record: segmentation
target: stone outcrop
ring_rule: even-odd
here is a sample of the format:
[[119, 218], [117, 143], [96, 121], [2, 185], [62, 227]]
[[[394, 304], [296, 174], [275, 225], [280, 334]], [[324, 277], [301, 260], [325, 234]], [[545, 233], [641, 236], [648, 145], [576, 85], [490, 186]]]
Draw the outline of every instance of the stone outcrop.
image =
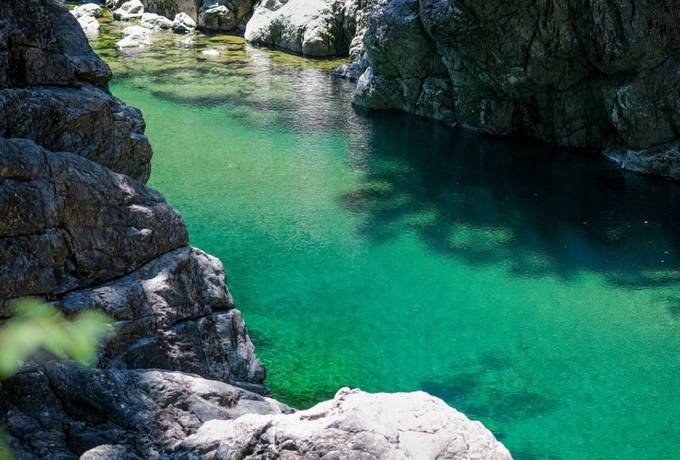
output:
[[349, 0], [345, 3], [334, 0], [291, 0], [284, 2], [277, 0], [262, 0], [256, 5], [252, 17], [247, 23], [244, 38], [251, 43], [278, 48], [313, 57], [338, 56], [350, 56], [351, 64], [335, 72], [339, 75], [355, 79], [359, 73], [357, 65], [361, 62], [363, 55], [362, 38], [368, 24], [368, 13], [376, 2], [372, 0]]
[[524, 0], [509, 2], [481, 0], [387, 0], [374, 10], [364, 41], [370, 67], [359, 81], [354, 103], [369, 109], [398, 109], [492, 135], [525, 135], [569, 147], [602, 150], [627, 168], [680, 179], [680, 157], [678, 143], [680, 99], [676, 91], [680, 53], [680, 4], [672, 1], [624, 0], [619, 2], [550, 0]]
[[144, 12], [144, 6], [140, 0], [129, 0], [124, 3], [117, 9], [113, 13], [113, 18], [117, 20], [121, 20], [128, 21], [128, 20], [141, 18]]
[[248, 414], [234, 421], [213, 420], [202, 425], [196, 433], [184, 439], [168, 458], [186, 458], [183, 453], [192, 453], [217, 460], [277, 458], [296, 459], [382, 459], [386, 460], [411, 459], [465, 459], [494, 460], [511, 459], [510, 454], [481, 423], [471, 421], [439, 399], [422, 392], [390, 394], [372, 394], [344, 388], [337, 393], [334, 399], [319, 404], [311, 409], [291, 414]]
[[98, 458], [107, 460], [124, 459], [158, 458], [162, 453], [176, 448], [184, 439], [193, 434], [204, 424], [214, 419], [231, 420], [246, 414], [278, 414], [292, 412], [289, 408], [273, 400], [224, 383], [184, 373], [155, 370], [92, 369], [85, 372], [66, 363], [51, 361], [46, 363], [26, 368], [11, 380], [0, 384], [0, 421], [12, 435], [9, 446], [17, 457], [23, 460], [52, 459], [88, 459]]

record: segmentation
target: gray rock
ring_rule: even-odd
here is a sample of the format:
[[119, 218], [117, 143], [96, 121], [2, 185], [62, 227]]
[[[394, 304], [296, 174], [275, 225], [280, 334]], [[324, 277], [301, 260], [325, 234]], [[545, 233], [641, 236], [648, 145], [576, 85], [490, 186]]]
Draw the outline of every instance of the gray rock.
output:
[[180, 13], [175, 16], [172, 25], [172, 30], [176, 33], [188, 33], [192, 32], [196, 27], [196, 22], [189, 16], [185, 13]]
[[113, 13], [113, 19], [119, 20], [128, 21], [132, 19], [141, 18], [144, 12], [144, 6], [140, 0], [129, 0], [124, 3], [117, 9]]
[[252, 17], [247, 24], [245, 32], [245, 39], [252, 43], [281, 48], [308, 56], [323, 56], [346, 55], [348, 47], [343, 30], [343, 12], [342, 7], [338, 2], [331, 0], [292, 0], [282, 3], [277, 0], [263, 0], [256, 7]]
[[50, 361], [46, 363], [33, 365], [2, 384], [0, 388], [0, 421], [10, 433], [10, 445], [15, 453], [25, 460], [53, 458], [110, 459], [136, 460], [140, 458], [158, 458], [162, 452], [170, 450], [208, 421], [234, 419], [246, 413], [263, 414], [290, 413], [291, 409], [273, 400], [221, 382], [204, 379], [190, 374], [149, 369], [136, 371], [92, 369], [85, 371], [63, 362]]
[[509, 452], [481, 423], [471, 421], [439, 399], [422, 392], [389, 394], [371, 394], [345, 388], [339, 391], [333, 400], [323, 402], [308, 410], [285, 415], [245, 415], [233, 421], [214, 420], [204, 423], [196, 433], [183, 440], [168, 458], [186, 458], [188, 452], [207, 458], [230, 460], [235, 458], [246, 459], [277, 458], [304, 459], [346, 459], [350, 458], [395, 460], [400, 459], [468, 459], [490, 460], [511, 459]]
[[96, 18], [102, 17], [103, 13], [101, 8], [99, 5], [92, 3], [87, 3], [87, 4], [76, 6], [71, 12], [76, 18], [80, 18], [84, 16], [90, 16]]
[[79, 88], [40, 87], [24, 89], [10, 89], [0, 90], [0, 104], [6, 114], [4, 126], [0, 130], [6, 137], [29, 138], [49, 150], [75, 153], [116, 171], [145, 182], [150, 174], [151, 147], [144, 133], [145, 125], [140, 110], [126, 106], [106, 92], [93, 86], [84, 85]]
[[152, 46], [152, 42], [150, 37], [152, 30], [146, 27], [140, 26], [128, 26], [122, 32], [124, 38], [116, 43], [116, 47], [120, 49], [127, 48], [143, 48]]
[[234, 309], [233, 301], [225, 283], [224, 269], [218, 260], [195, 248], [183, 247], [159, 257], [127, 276], [93, 288], [72, 292], [60, 298], [57, 304], [60, 309], [69, 313], [91, 308], [103, 311], [117, 320], [118, 336], [109, 342], [102, 355], [100, 366], [109, 367], [144, 368], [153, 367], [190, 372], [247, 387], [254, 391], [266, 394], [267, 390], [262, 384], [266, 374], [262, 363], [257, 359], [240, 312]]
[[143, 0], [147, 11], [161, 15], [169, 18], [173, 18], [178, 14], [183, 12], [196, 21], [198, 18], [198, 8], [202, 2], [202, 0]]
[[78, 18], [78, 22], [86, 36], [91, 39], [97, 36], [99, 32], [100, 25], [96, 18], [89, 15], [85, 15]]
[[569, 147], [602, 150], [627, 168], [680, 179], [675, 146], [678, 140], [677, 114], [680, 106], [676, 91], [677, 67], [680, 57], [680, 32], [673, 21], [680, 15], [680, 5], [672, 1], [623, 0], [619, 2], [550, 0], [522, 0], [511, 2], [480, 0], [390, 0], [374, 10], [364, 41], [366, 55], [371, 68], [358, 82], [354, 103], [369, 109], [398, 109], [492, 135], [522, 134]]
[[171, 29], [173, 22], [169, 19], [163, 16], [158, 15], [153, 13], [144, 13], [141, 18], [140, 22], [140, 26], [153, 30]]
[[17, 297], [54, 295], [118, 278], [132, 272], [154, 258], [186, 244], [188, 236], [180, 215], [166, 204], [161, 195], [124, 175], [118, 174], [78, 155], [45, 151], [30, 140], [0, 139], [0, 206], [5, 217], [0, 225], [0, 298], [9, 299]]

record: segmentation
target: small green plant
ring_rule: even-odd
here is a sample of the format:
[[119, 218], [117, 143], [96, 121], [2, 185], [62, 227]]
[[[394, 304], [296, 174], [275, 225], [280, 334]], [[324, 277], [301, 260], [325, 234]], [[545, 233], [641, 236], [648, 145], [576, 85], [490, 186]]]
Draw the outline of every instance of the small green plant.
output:
[[[80, 313], [69, 321], [64, 315], [51, 305], [36, 299], [23, 299], [14, 304], [14, 316], [0, 326], [0, 379], [6, 379], [19, 370], [25, 361], [39, 349], [44, 349], [59, 357], [75, 359], [80, 365], [87, 366], [94, 364], [98, 343], [103, 339], [111, 336], [114, 332], [111, 318], [100, 312], [89, 310]], [[6, 434], [0, 426], [0, 460], [14, 460], [12, 454], [4, 440]]]
[[52, 306], [36, 299], [24, 299], [14, 304], [15, 316], [0, 327], [0, 379], [7, 378], [19, 369], [25, 360], [39, 349], [44, 349], [59, 357], [70, 358], [85, 366], [93, 364], [96, 357], [96, 349], [100, 340], [110, 336], [113, 332], [112, 320], [103, 313], [91, 310], [84, 311], [70, 320]]

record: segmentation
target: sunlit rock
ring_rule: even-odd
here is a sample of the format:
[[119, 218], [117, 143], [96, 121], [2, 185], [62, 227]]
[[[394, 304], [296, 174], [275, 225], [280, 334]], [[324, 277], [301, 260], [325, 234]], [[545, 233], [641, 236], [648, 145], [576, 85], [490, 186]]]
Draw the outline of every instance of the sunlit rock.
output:
[[140, 23], [141, 26], [152, 30], [168, 29], [172, 29], [173, 22], [169, 19], [163, 16], [152, 13], [144, 13], [141, 18]]
[[180, 13], [175, 16], [172, 25], [172, 30], [176, 33], [188, 33], [192, 32], [196, 27], [196, 22], [189, 16], [185, 13]]
[[117, 20], [129, 20], [137, 18], [141, 18], [144, 12], [144, 6], [140, 0], [131, 0], [124, 3], [117, 9], [113, 13], [113, 18]]
[[101, 17], [103, 13], [101, 8], [99, 5], [92, 3], [87, 3], [89, 4], [80, 5], [74, 8], [71, 12], [76, 18], [80, 18], [84, 16], [91, 16], [97, 18]]
[[294, 453], [294, 458], [323, 458], [346, 459], [356, 458], [405, 460], [410, 459], [511, 460], [510, 452], [480, 423], [472, 421], [439, 399], [422, 392], [388, 394], [384, 393], [372, 394], [346, 388], [339, 391], [333, 400], [323, 402], [307, 410], [292, 414], [264, 415], [249, 414], [232, 421], [213, 420], [202, 425], [195, 434], [182, 441], [171, 458], [186, 458], [193, 453], [223, 460], [238, 458], [244, 459], [281, 458], [288, 452]]

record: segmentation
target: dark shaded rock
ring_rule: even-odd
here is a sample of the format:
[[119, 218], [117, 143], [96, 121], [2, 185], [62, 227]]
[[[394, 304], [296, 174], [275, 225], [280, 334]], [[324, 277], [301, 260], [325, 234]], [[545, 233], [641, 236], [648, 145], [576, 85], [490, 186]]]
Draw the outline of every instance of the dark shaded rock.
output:
[[265, 371], [261, 362], [255, 357], [254, 350], [240, 313], [233, 308], [233, 300], [225, 284], [224, 270], [219, 260], [191, 247], [183, 247], [155, 259], [130, 275], [95, 288], [73, 292], [61, 298], [58, 304], [61, 309], [69, 313], [91, 308], [103, 311], [118, 321], [118, 334], [105, 348], [100, 365], [106, 367], [148, 368], [157, 367], [196, 373], [206, 377], [234, 383], [265, 394], [267, 390], [262, 384], [265, 378]]
[[0, 261], [3, 267], [0, 283], [0, 299], [28, 296], [53, 296], [78, 288], [86, 287], [126, 275], [156, 257], [186, 244], [188, 236], [181, 216], [166, 204], [163, 196], [126, 176], [114, 173], [98, 164], [76, 155], [48, 152], [29, 140], [0, 139], [0, 206], [5, 217], [0, 224]]
[[678, 125], [676, 121], [680, 102], [674, 89], [677, 85], [677, 63], [680, 56], [680, 34], [677, 27], [680, 10], [678, 2], [637, 0], [610, 1], [524, 0], [509, 2], [478, 0], [390, 0], [374, 11], [364, 40], [370, 68], [359, 81], [353, 103], [369, 109], [398, 109], [492, 135], [522, 134], [569, 147], [602, 150], [627, 169], [680, 178], [680, 160], [677, 155]]
[[156, 457], [166, 450], [173, 449], [186, 437], [195, 433], [202, 424], [212, 420], [230, 420], [247, 413], [264, 414], [289, 413], [291, 409], [273, 400], [221, 382], [201, 378], [195, 375], [155, 370], [142, 370], [136, 371], [95, 369], [81, 370], [66, 363], [51, 361], [25, 370], [3, 383], [0, 389], [0, 423], [6, 425], [11, 435], [10, 443], [14, 451], [21, 454], [21, 459], [56, 458], [77, 458], [82, 454], [84, 459], [110, 458], [127, 460]]
[[112, 76], [109, 68], [92, 50], [75, 17], [62, 4], [45, 0], [32, 0], [27, 2], [9, 1], [0, 4], [0, 137], [30, 138], [49, 151], [65, 151], [80, 154], [109, 168], [144, 182], [149, 179], [151, 148], [144, 133], [145, 125], [138, 109], [127, 107], [107, 92], [108, 83]]

